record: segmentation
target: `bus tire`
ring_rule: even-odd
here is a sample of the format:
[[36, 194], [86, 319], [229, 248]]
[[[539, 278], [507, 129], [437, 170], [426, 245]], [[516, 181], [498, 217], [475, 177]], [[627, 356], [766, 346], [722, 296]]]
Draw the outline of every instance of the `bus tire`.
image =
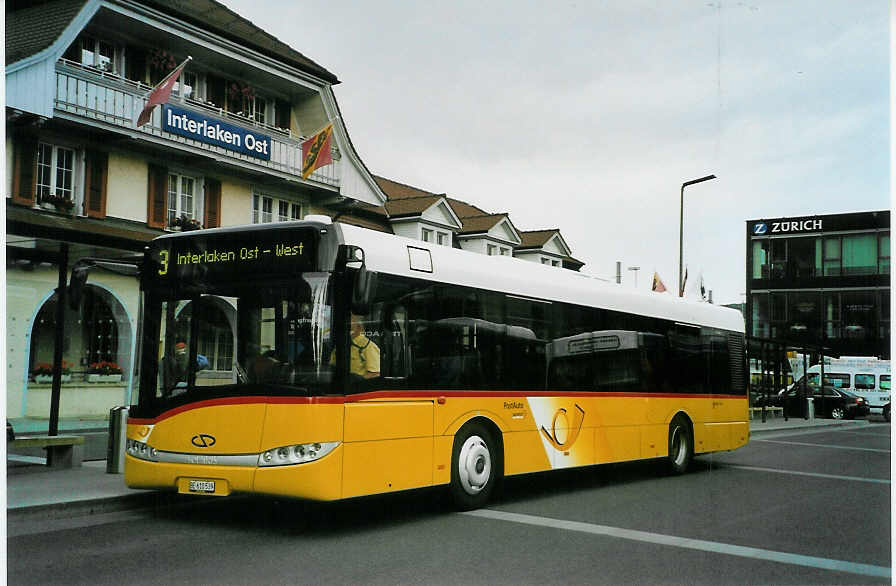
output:
[[497, 449], [497, 444], [492, 435], [481, 423], [471, 422], [462, 427], [455, 436], [452, 453], [450, 487], [455, 507], [459, 510], [471, 510], [483, 506], [488, 500], [495, 486], [499, 472]]
[[676, 475], [685, 473], [693, 457], [693, 439], [691, 429], [685, 417], [678, 415], [670, 422], [669, 433], [669, 447], [667, 465], [669, 472]]

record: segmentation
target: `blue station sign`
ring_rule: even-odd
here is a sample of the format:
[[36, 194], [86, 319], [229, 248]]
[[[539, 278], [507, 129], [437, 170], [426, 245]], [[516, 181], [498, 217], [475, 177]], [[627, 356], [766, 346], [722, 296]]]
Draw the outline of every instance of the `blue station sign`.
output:
[[230, 150], [264, 160], [270, 160], [271, 154], [271, 137], [249, 131], [241, 127], [205, 116], [199, 113], [170, 105], [164, 105], [162, 115], [162, 130], [184, 137]]

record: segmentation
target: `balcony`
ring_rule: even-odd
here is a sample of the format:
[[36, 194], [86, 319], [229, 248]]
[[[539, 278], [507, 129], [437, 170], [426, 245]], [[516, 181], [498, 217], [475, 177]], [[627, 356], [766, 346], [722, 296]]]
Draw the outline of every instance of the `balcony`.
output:
[[[143, 136], [167, 143], [173, 148], [206, 151], [254, 169], [265, 169], [277, 174], [286, 174], [289, 179], [301, 180], [301, 164], [302, 160], [301, 137], [293, 137], [290, 131], [259, 123], [247, 117], [229, 112], [212, 104], [172, 96], [171, 105], [217, 121], [270, 137], [270, 160], [265, 160], [218, 146], [187, 138], [162, 130], [162, 108], [155, 108], [151, 121], [138, 129], [134, 122], [146, 103], [146, 96], [151, 88], [141, 83], [125, 79], [118, 75], [84, 66], [62, 58], [56, 65], [55, 111], [123, 129], [136, 138]], [[308, 181], [336, 188], [340, 185], [340, 161], [334, 152], [334, 163], [321, 168], [310, 175]]]

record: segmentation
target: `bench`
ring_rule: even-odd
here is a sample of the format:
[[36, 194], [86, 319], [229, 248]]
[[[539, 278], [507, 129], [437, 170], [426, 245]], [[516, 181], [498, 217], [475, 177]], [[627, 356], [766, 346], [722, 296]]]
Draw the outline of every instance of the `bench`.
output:
[[9, 454], [11, 448], [44, 448], [47, 453], [47, 465], [54, 468], [69, 468], [81, 466], [83, 455], [83, 445], [85, 441], [84, 436], [62, 435], [55, 436], [20, 436], [7, 443], [7, 450]]
[[[769, 406], [764, 408], [767, 414], [773, 417], [783, 416], [783, 408], [779, 406]], [[761, 413], [764, 407], [750, 407], [749, 410], [749, 414], [751, 421], [754, 417], [754, 414], [761, 418]]]

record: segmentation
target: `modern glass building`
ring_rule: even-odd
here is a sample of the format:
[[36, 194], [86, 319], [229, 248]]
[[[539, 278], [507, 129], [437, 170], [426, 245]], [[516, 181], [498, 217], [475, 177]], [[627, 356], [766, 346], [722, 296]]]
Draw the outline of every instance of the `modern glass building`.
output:
[[747, 251], [746, 270], [746, 317], [748, 335], [779, 340], [798, 346], [824, 346], [841, 355], [890, 357], [890, 211], [871, 211], [854, 213], [748, 220], [746, 224]]

